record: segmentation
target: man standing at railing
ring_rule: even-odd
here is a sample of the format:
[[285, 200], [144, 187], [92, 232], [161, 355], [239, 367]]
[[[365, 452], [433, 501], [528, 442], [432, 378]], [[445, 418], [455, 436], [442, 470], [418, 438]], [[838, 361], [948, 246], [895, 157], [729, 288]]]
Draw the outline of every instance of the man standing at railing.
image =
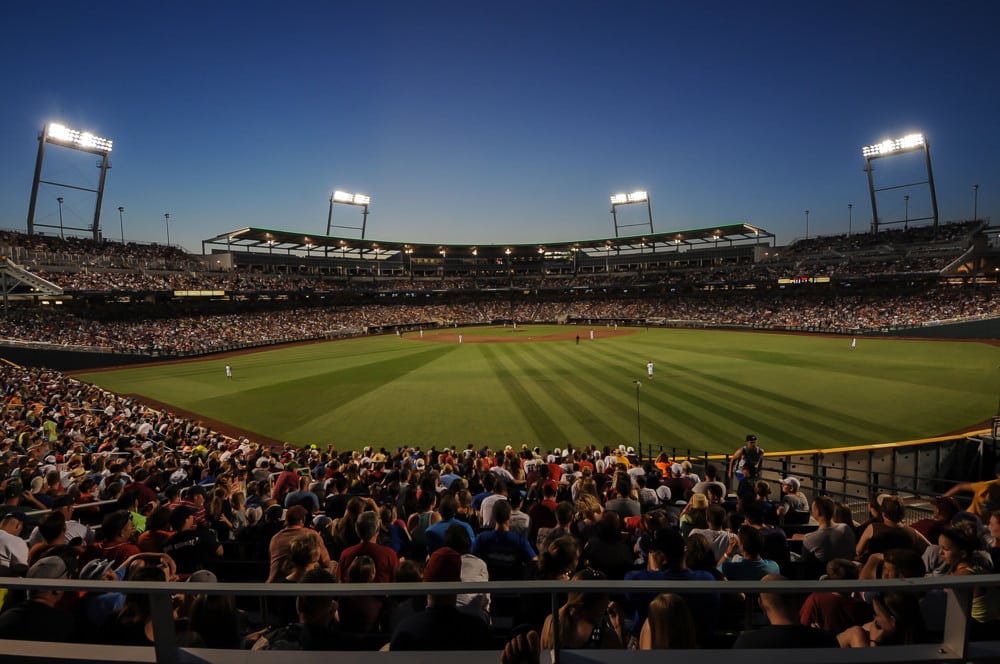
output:
[[764, 451], [758, 444], [757, 436], [753, 434], [747, 434], [744, 446], [735, 451], [730, 460], [728, 476], [737, 480], [737, 493], [743, 495], [744, 488], [752, 486], [753, 481], [759, 477]]

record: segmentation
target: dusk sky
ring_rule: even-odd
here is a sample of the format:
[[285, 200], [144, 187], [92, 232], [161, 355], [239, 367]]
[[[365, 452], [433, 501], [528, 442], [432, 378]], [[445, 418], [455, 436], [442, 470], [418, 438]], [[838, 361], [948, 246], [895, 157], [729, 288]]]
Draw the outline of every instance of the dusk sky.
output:
[[[198, 253], [204, 239], [248, 225], [323, 234], [331, 192], [336, 189], [371, 195], [368, 239], [454, 243], [553, 242], [614, 236], [608, 195], [641, 188], [650, 191], [654, 230], [664, 232], [747, 221], [776, 233], [780, 245], [805, 235], [805, 210], [810, 209], [810, 235], [847, 232], [849, 202], [855, 231], [867, 229], [872, 216], [861, 146], [919, 131], [929, 140], [941, 221], [971, 219], [974, 184], [978, 184], [978, 216], [991, 217], [1000, 203], [1000, 64], [996, 43], [1000, 4], [994, 0], [936, 1], [595, 2], [588, 0], [273, 2], [219, 0], [159, 2], [8, 0], [0, 6], [3, 102], [0, 106], [0, 228], [24, 230], [40, 129], [51, 121], [114, 140], [102, 214], [104, 235], [120, 240], [119, 206], [124, 206], [125, 240], [165, 242], [164, 213], [170, 213], [170, 241]], [[65, 226], [90, 225], [94, 195], [47, 185], [40, 190], [36, 221], [57, 226], [61, 195]], [[97, 182], [96, 156], [48, 147], [43, 178], [93, 188]], [[903, 220], [906, 194], [911, 219], [931, 214], [926, 185], [880, 193], [880, 217]], [[876, 160], [877, 187], [927, 179], [921, 155]], [[334, 224], [359, 225], [360, 209], [336, 206]], [[631, 205], [621, 211], [621, 223], [643, 222], [646, 209]]]

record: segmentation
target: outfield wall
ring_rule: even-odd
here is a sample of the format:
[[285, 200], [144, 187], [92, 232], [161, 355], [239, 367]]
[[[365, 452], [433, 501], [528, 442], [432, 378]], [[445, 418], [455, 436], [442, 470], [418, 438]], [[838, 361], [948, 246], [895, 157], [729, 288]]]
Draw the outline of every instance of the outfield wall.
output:
[[914, 337], [936, 339], [1000, 339], [1000, 317], [980, 320], [931, 324], [916, 327], [866, 333], [872, 335], [902, 337]]

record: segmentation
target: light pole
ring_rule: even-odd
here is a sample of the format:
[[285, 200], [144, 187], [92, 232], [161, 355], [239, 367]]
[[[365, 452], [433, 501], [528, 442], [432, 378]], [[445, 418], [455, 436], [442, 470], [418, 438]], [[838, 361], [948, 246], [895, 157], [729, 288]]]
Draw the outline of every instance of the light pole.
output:
[[804, 212], [805, 212], [805, 220], [806, 224], [805, 239], [809, 239], [809, 216], [810, 212], [807, 208]]
[[907, 195], [904, 195], [904, 230], [908, 230], [908, 202], [911, 196]]
[[853, 204], [849, 202], [848, 206], [849, 214], [849, 220], [848, 237], [852, 236], [851, 235], [852, 229], [852, 214]]
[[637, 447], [641, 458], [641, 428], [640, 405], [640, 399], [639, 397], [642, 384], [640, 380], [632, 380], [636, 387], [636, 406], [637, 428]]
[[62, 197], [57, 197], [57, 201], [59, 206], [60, 233], [61, 239], [65, 239], [64, 238], [63, 217], [62, 213], [62, 209], [64, 198]]
[[121, 241], [124, 246], [125, 241], [124, 236], [123, 217], [124, 207], [119, 205], [118, 209], [120, 216]]
[[978, 218], [978, 193], [979, 185], [977, 184], [972, 185], [974, 196], [974, 208], [973, 221], [976, 221]]
[[168, 248], [170, 245], [169, 222], [170, 216], [169, 212], [164, 214], [165, 220], [166, 232], [167, 244]]

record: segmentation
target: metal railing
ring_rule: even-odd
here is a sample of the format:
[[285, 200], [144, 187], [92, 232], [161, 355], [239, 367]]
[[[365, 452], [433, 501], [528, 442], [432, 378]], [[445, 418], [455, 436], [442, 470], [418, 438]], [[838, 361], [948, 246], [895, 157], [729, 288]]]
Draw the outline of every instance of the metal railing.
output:
[[[624, 589], [637, 593], [682, 592], [686, 595], [712, 593], [799, 593], [863, 590], [869, 592], [900, 590], [918, 593], [944, 589], [946, 593], [946, 613], [941, 637], [930, 643], [857, 649], [774, 650], [741, 651], [740, 660], [753, 664], [772, 662], [779, 653], [783, 661], [838, 662], [926, 662], [992, 660], [1000, 655], [1000, 641], [970, 642], [972, 596], [975, 588], [1000, 586], [1000, 574], [869, 581], [674, 582], [652, 581], [519, 581], [466, 583], [310, 584], [109, 582], [97, 581], [31, 579], [2, 579], [0, 587], [11, 589], [146, 593], [150, 599], [154, 644], [148, 647], [75, 644], [11, 640], [0, 640], [0, 661], [129, 662], [155, 662], [159, 664], [190, 662], [234, 663], [239, 662], [329, 662], [330, 652], [295, 653], [178, 647], [172, 596], [179, 594], [193, 594], [268, 597], [329, 596], [402, 596], [488, 592], [494, 594], [549, 594], [554, 614], [558, 609], [560, 595], [569, 591], [622, 593]], [[338, 652], [337, 659], [364, 664], [377, 664], [393, 660], [447, 664], [473, 661], [498, 662], [499, 650], [438, 653]], [[654, 658], [662, 662], [663, 652], [608, 650], [565, 650], [557, 645], [552, 654], [554, 662], [565, 664], [579, 662], [644, 664]], [[724, 651], [716, 649], [674, 652], [670, 658], [693, 663], [715, 664]]]

